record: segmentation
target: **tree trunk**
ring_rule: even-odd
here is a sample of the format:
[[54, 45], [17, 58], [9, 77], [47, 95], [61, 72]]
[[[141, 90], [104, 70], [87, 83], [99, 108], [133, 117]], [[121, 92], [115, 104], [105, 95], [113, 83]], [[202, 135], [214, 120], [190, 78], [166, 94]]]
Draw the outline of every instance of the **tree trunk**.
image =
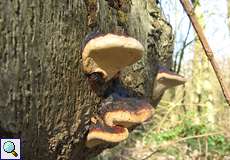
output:
[[230, 0], [227, 0], [227, 12], [228, 10], [227, 15], [227, 19], [228, 27], [230, 30]]
[[23, 154], [24, 159], [43, 160], [49, 159], [50, 160], [84, 160], [101, 152], [104, 148], [90, 149], [86, 148], [84, 144], [88, 129], [91, 116], [94, 114], [99, 106], [100, 99], [92, 92], [83, 75], [80, 47], [83, 40], [86, 34], [93, 30], [99, 30], [104, 33], [112, 31], [119, 27], [130, 35], [138, 39], [145, 47], [146, 51], [144, 56], [139, 62], [125, 70], [122, 78], [125, 84], [142, 93], [148, 100], [152, 102], [151, 98], [154, 78], [156, 73], [156, 64], [160, 63], [167, 66], [171, 65], [172, 44], [173, 40], [170, 26], [162, 17], [155, 1], [155, 0], [72, 0], [2, 0], [0, 3], [0, 137], [14, 138], [21, 137]]

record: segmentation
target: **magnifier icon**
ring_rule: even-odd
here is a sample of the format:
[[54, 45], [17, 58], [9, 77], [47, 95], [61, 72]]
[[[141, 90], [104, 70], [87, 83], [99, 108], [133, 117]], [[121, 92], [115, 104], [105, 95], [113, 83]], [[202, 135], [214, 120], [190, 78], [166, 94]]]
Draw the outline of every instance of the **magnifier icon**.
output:
[[6, 141], [3, 145], [3, 150], [8, 153], [10, 153], [14, 156], [17, 157], [18, 155], [15, 150], [15, 146], [13, 142], [9, 141]]

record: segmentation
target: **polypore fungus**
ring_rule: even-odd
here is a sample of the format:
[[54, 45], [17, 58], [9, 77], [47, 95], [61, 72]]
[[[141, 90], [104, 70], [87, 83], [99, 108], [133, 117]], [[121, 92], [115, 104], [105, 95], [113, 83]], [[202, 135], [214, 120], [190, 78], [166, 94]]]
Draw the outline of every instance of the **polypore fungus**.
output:
[[123, 68], [132, 64], [139, 60], [142, 56], [144, 51], [144, 49], [141, 43], [135, 39], [131, 37], [123, 36], [109, 33], [104, 35], [100, 35], [96, 34], [96, 35], [89, 38], [87, 38], [87, 42], [83, 48], [82, 54], [83, 64], [83, 69], [86, 74], [91, 74], [97, 72], [101, 73], [102, 76], [106, 81], [109, 80], [115, 75]]
[[107, 126], [107, 125], [100, 122], [101, 121], [96, 121], [96, 122], [91, 124], [88, 135], [87, 134], [86, 146], [89, 148], [91, 148], [103, 143], [117, 143], [122, 141], [126, 139], [127, 138], [129, 133], [127, 128], [123, 128], [119, 126]]
[[162, 96], [166, 89], [167, 89], [180, 85], [184, 84], [186, 81], [186, 79], [182, 76], [170, 71], [166, 68], [162, 66], [159, 66], [158, 74], [157, 74], [154, 85], [153, 94], [153, 100], [157, 100], [158, 99]]
[[145, 100], [134, 97], [130, 97], [130, 93], [120, 80], [119, 75], [121, 69], [134, 63], [142, 57], [144, 50], [142, 44], [135, 39], [131, 37], [122, 36], [109, 33], [110, 34], [100, 35], [98, 33], [86, 38], [82, 52], [83, 69], [92, 88], [98, 95], [104, 98], [101, 109], [99, 109], [98, 120], [94, 120], [94, 122], [91, 126], [87, 137], [86, 146], [91, 148], [105, 142], [116, 143], [126, 139], [128, 136], [128, 128], [141, 123], [149, 119], [152, 115], [152, 106]]
[[104, 123], [108, 125], [109, 126], [116, 126], [116, 125], [125, 127], [127, 128], [132, 126], [138, 124], [142, 123], [147, 120], [152, 116], [152, 106], [146, 101], [142, 99], [132, 98], [120, 98], [112, 101], [110, 100], [105, 100], [102, 105], [102, 106], [99, 111], [100, 116], [101, 116], [104, 121]]

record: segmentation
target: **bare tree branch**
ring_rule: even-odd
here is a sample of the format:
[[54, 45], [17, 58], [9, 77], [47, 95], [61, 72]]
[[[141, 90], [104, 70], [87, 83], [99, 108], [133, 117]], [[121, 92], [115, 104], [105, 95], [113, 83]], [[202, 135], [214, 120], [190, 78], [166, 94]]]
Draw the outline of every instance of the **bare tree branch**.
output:
[[224, 82], [222, 73], [221, 72], [220, 68], [214, 57], [213, 51], [212, 50], [209, 45], [207, 40], [200, 25], [198, 21], [195, 13], [193, 9], [192, 4], [188, 1], [190, 0], [180, 0], [181, 3], [189, 18], [192, 23], [195, 30], [202, 45], [206, 55], [212, 66], [214, 70], [221, 87], [222, 90], [226, 100], [229, 106], [230, 106], [230, 93], [225, 82]]
[[186, 47], [189, 45], [186, 45], [191, 43], [187, 43], [187, 39], [188, 39], [191, 27], [191, 23], [189, 23], [189, 25], [187, 33], [185, 39], [183, 43], [183, 48], [181, 49], [181, 53], [179, 59], [178, 67], [176, 71], [178, 74], [180, 72], [182, 60], [185, 52], [184, 52]]

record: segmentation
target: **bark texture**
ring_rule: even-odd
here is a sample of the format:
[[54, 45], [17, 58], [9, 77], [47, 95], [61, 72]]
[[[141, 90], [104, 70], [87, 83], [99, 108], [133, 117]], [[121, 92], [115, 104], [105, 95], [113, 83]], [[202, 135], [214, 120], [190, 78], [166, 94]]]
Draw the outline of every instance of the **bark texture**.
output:
[[125, 84], [146, 96], [147, 99], [151, 101], [153, 82], [156, 72], [156, 64], [159, 63], [167, 66], [171, 65], [172, 44], [173, 40], [170, 26], [162, 17], [155, 1], [154, 0], [47, 0], [2, 0], [0, 3], [0, 137], [14, 138], [20, 137], [22, 141], [22, 156], [27, 160], [43, 160], [47, 159], [52, 160], [68, 160], [72, 159], [81, 160], [87, 159], [99, 153], [108, 146], [89, 150], [84, 146], [85, 140], [89, 125], [90, 118], [97, 110], [100, 100], [90, 89], [83, 75], [82, 70], [81, 51], [80, 53], [81, 44], [86, 34], [93, 30], [99, 30], [104, 33], [111, 32], [120, 28], [132, 36], [138, 39], [145, 47], [146, 51], [144, 57], [136, 64], [126, 69], [123, 73], [122, 79], [124, 80]]

